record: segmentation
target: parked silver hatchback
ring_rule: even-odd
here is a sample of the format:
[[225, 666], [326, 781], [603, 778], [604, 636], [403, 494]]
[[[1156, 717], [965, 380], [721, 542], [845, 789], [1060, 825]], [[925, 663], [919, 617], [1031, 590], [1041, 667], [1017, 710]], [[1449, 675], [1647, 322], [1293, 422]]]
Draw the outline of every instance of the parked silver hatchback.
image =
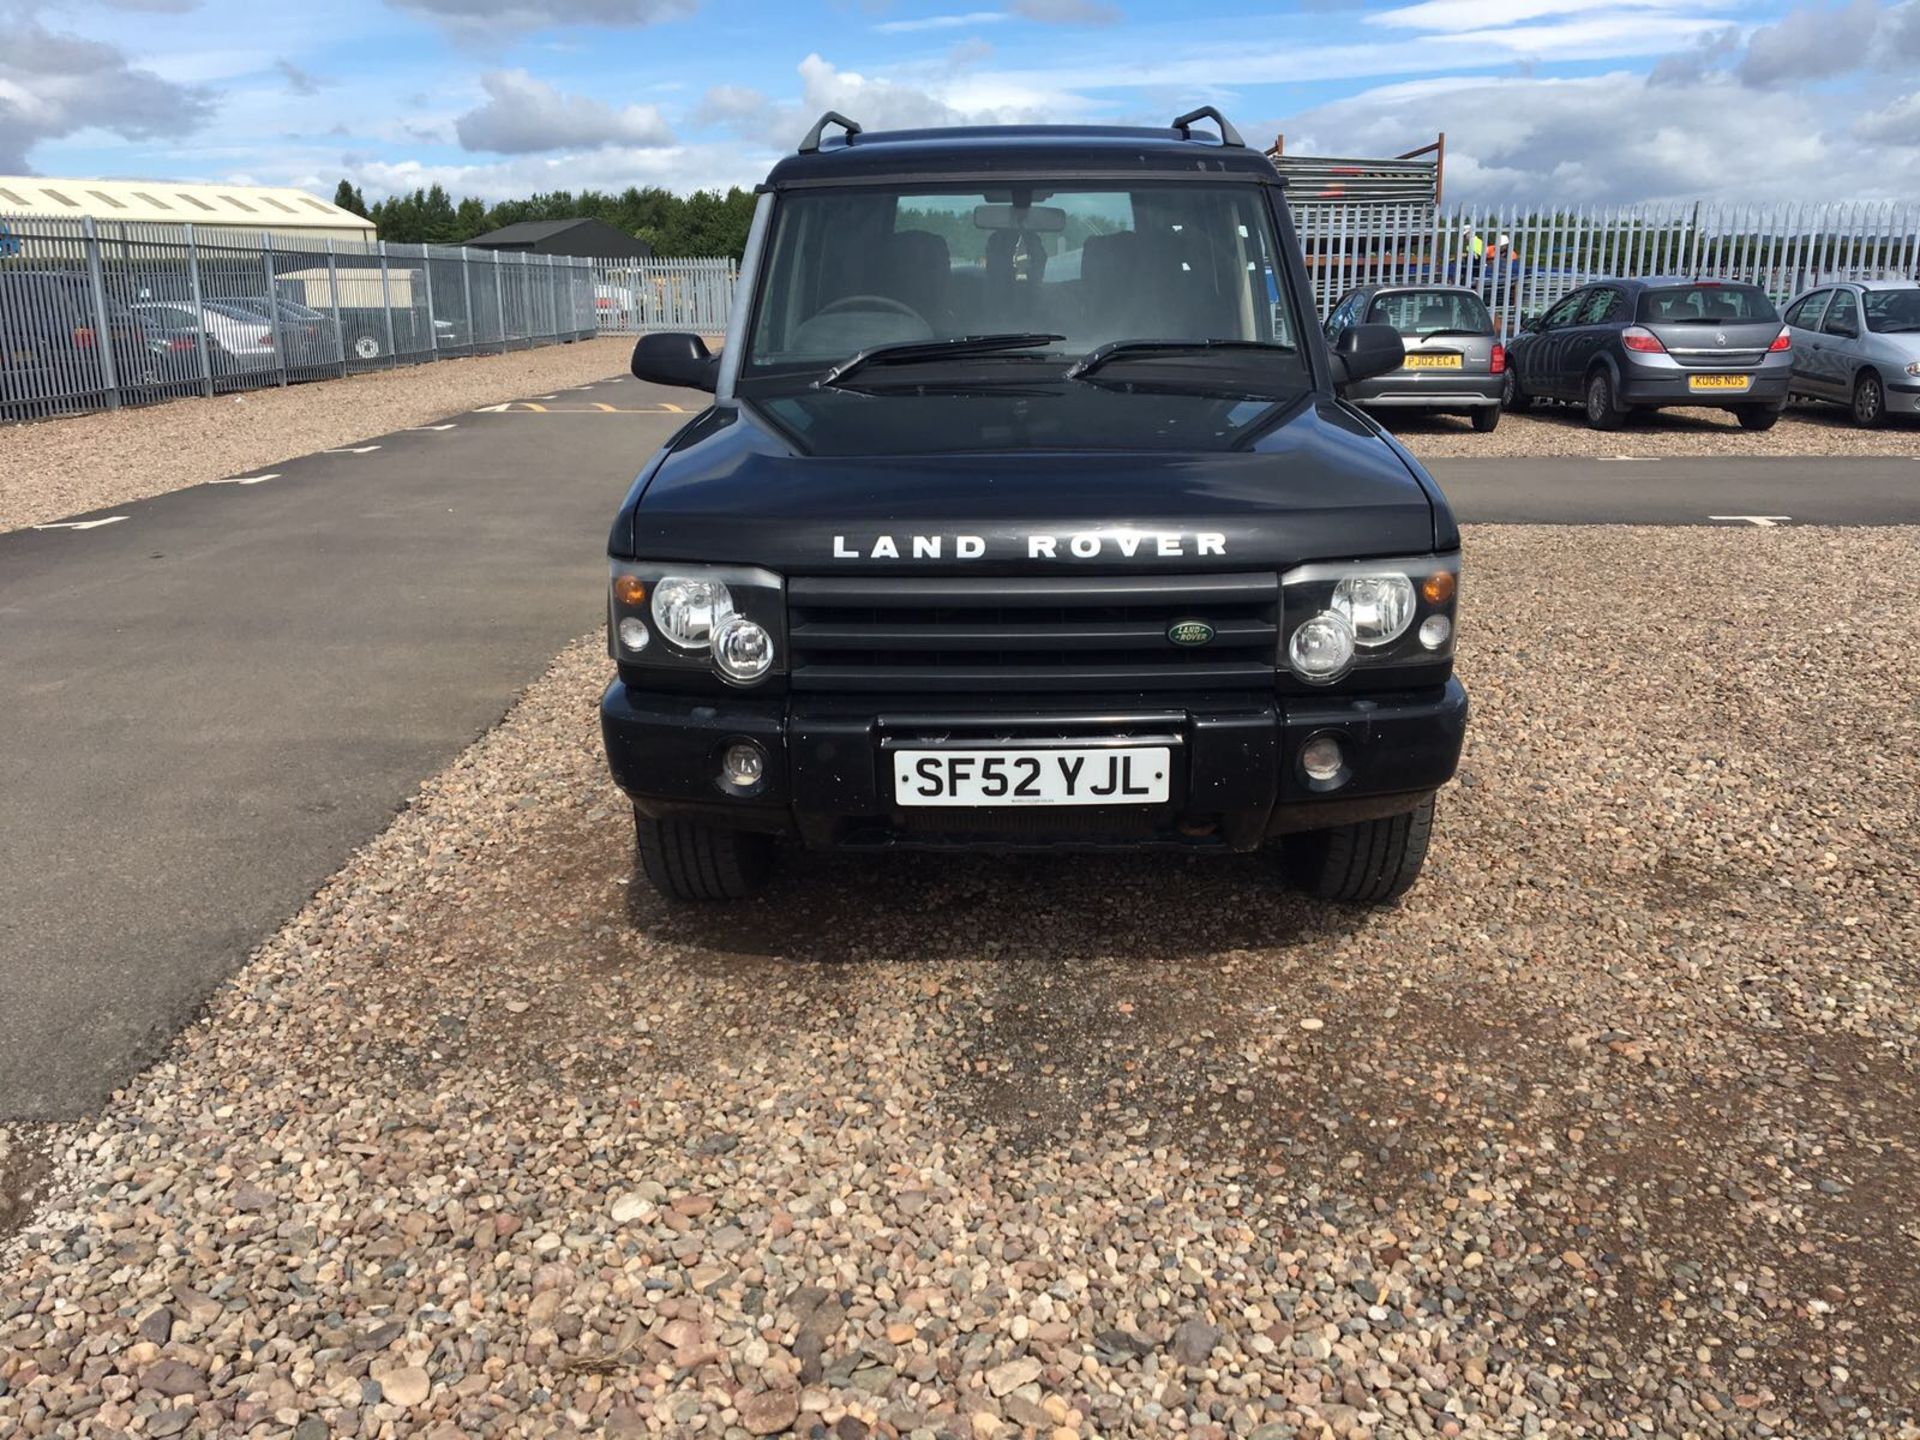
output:
[[1336, 342], [1342, 332], [1358, 324], [1386, 324], [1398, 331], [1407, 352], [1401, 367], [1382, 376], [1346, 387], [1345, 398], [1364, 408], [1411, 408], [1433, 413], [1457, 413], [1469, 416], [1476, 431], [1489, 432], [1498, 425], [1506, 356], [1484, 301], [1471, 289], [1447, 285], [1370, 285], [1351, 291], [1331, 310], [1325, 326], [1328, 339]]
[[1920, 415], [1920, 283], [1902, 281], [1838, 283], [1815, 288], [1793, 299], [1784, 315], [1793, 335], [1792, 393], [1797, 396], [1847, 404], [1857, 425], [1869, 428], [1881, 426], [1889, 415]]

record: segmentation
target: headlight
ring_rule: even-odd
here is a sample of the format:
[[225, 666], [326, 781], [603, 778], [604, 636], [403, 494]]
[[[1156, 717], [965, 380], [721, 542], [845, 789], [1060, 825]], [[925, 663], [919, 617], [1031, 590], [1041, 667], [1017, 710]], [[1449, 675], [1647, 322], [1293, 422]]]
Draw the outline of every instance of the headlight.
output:
[[[624, 669], [649, 671], [673, 689], [719, 678], [738, 685], [751, 685], [781, 671], [785, 632], [784, 582], [779, 575], [756, 567], [696, 565], [656, 561], [614, 560], [611, 566], [608, 603], [609, 652]], [[629, 683], [648, 683], [629, 673]]]
[[774, 657], [774, 641], [763, 626], [741, 615], [731, 615], [724, 620], [712, 637], [712, 651], [715, 663], [723, 677], [738, 683], [752, 683], [765, 675], [772, 665]]
[[660, 580], [653, 588], [652, 613], [656, 626], [669, 641], [687, 650], [705, 649], [711, 643], [717, 622], [733, 612], [733, 600], [726, 584], [714, 579], [669, 576]]
[[1412, 672], [1424, 668], [1428, 676], [1451, 661], [1460, 555], [1448, 553], [1413, 556], [1401, 559], [1319, 563], [1301, 566], [1282, 575], [1281, 663], [1292, 682], [1323, 686], [1346, 680], [1359, 686], [1395, 684], [1395, 671]]
[[1906, 373], [1911, 376], [1920, 377], [1920, 359], [1906, 365]]
[[1310, 617], [1294, 630], [1288, 642], [1288, 660], [1293, 671], [1303, 679], [1316, 684], [1332, 683], [1346, 673], [1353, 663], [1356, 639], [1354, 631], [1344, 615], [1329, 611]]
[[1409, 577], [1401, 573], [1376, 573], [1346, 576], [1336, 583], [1332, 598], [1332, 609], [1348, 621], [1355, 641], [1361, 646], [1374, 647], [1391, 643], [1405, 633], [1414, 618], [1414, 587]]

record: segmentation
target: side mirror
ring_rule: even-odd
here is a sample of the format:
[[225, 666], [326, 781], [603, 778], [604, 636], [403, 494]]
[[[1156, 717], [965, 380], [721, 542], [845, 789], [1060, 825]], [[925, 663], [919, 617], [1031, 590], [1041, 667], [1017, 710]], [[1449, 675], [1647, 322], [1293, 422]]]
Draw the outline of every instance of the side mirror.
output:
[[656, 384], [697, 389], [712, 393], [717, 385], [719, 360], [709, 351], [701, 336], [684, 332], [661, 332], [642, 335], [634, 347], [630, 369], [635, 378]]
[[1860, 333], [1857, 325], [1847, 324], [1840, 324], [1833, 329], [1832, 333], [1842, 338], [1857, 339]]
[[1405, 360], [1405, 346], [1398, 332], [1390, 325], [1365, 323], [1352, 326], [1343, 331], [1332, 348], [1333, 376], [1336, 388], [1389, 373], [1401, 367]]
[[1540, 327], [1541, 315], [1537, 313], [1522, 314], [1519, 329], [1526, 332], [1537, 331]]

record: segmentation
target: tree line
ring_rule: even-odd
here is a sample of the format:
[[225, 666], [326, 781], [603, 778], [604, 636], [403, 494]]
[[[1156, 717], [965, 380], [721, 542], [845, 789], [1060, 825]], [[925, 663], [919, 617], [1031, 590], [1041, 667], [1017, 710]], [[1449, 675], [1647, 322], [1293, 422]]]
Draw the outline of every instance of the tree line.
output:
[[730, 191], [704, 190], [683, 197], [660, 187], [630, 187], [616, 195], [594, 190], [548, 192], [489, 205], [471, 196], [456, 202], [440, 184], [367, 204], [358, 188], [343, 178], [336, 191], [334, 204], [374, 222], [381, 239], [397, 243], [459, 245], [502, 226], [520, 222], [596, 218], [647, 242], [660, 257], [741, 257], [756, 203], [752, 193], [734, 186]]

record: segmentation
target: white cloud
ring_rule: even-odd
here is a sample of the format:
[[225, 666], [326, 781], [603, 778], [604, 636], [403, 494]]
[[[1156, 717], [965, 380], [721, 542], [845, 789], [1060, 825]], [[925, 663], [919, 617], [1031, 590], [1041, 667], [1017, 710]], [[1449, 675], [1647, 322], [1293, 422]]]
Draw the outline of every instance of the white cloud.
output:
[[1738, 68], [1742, 79], [1752, 85], [1780, 85], [1820, 79], [1858, 69], [1879, 27], [1884, 13], [1874, 0], [1852, 0], [1835, 8], [1815, 4], [1790, 11], [1779, 23], [1754, 31]]
[[1104, 25], [1116, 23], [1123, 17], [1115, 6], [1095, 0], [1010, 0], [1010, 11], [1024, 19], [1045, 24], [1080, 25]]
[[[1392, 154], [1439, 129], [1447, 133], [1446, 182], [1449, 198], [1491, 203], [1579, 205], [1681, 199], [1778, 202], [1840, 198], [1905, 200], [1920, 188], [1920, 148], [1848, 131], [1849, 111], [1838, 112], [1817, 97], [1775, 93], [1763, 96], [1725, 75], [1663, 85], [1651, 96], [1642, 75], [1618, 72], [1579, 79], [1477, 78], [1432, 79], [1378, 88], [1290, 118], [1283, 123], [1290, 152], [1331, 154]], [[1754, 152], [1754, 115], [1763, 105], [1766, 118], [1765, 164], [1750, 162]]]
[[438, 183], [457, 196], [475, 196], [491, 202], [547, 191], [594, 189], [617, 192], [631, 186], [660, 186], [682, 194], [702, 189], [757, 185], [777, 158], [776, 152], [728, 144], [637, 148], [611, 148], [522, 157], [486, 164], [434, 164], [411, 161], [351, 160], [344, 169], [370, 198], [405, 193]]
[[1920, 147], [1920, 91], [1916, 91], [1861, 117], [1853, 127], [1853, 133], [1861, 139], [1873, 144], [1906, 147]]
[[482, 38], [499, 34], [569, 25], [638, 27], [686, 17], [696, 12], [697, 0], [388, 0], [398, 8], [424, 15], [466, 38]]
[[1497, 6], [1490, 6], [1483, 0], [1423, 0], [1423, 2], [1368, 14], [1367, 21], [1372, 24], [1434, 32], [1484, 31], [1494, 19], [1505, 26], [1541, 18], [1589, 13], [1643, 10], [1710, 10], [1731, 8], [1732, 0], [1504, 0]]
[[0, 173], [29, 171], [29, 152], [39, 143], [90, 128], [105, 129], [130, 139], [173, 137], [192, 131], [212, 113], [211, 97], [198, 88], [173, 84], [149, 70], [133, 66], [125, 52], [112, 45], [47, 30], [30, 16], [0, 14]]
[[649, 105], [612, 106], [588, 97], [566, 94], [520, 70], [485, 73], [479, 81], [488, 98], [483, 105], [458, 117], [454, 129], [464, 150], [514, 154], [612, 146], [661, 146], [673, 143], [672, 131], [656, 107]]
[[965, 13], [945, 14], [879, 23], [872, 27], [879, 33], [898, 34], [971, 27], [1001, 22], [1009, 18], [1004, 11], [975, 11]]

